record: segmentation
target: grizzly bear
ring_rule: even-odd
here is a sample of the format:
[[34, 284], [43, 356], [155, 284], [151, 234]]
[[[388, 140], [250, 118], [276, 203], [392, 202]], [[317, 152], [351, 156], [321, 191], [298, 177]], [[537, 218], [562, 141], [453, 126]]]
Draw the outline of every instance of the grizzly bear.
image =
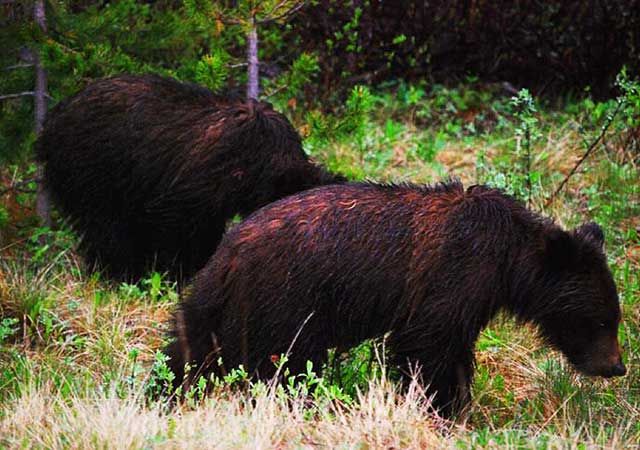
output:
[[56, 106], [51, 112], [36, 146], [37, 156], [44, 166], [44, 180], [56, 204], [81, 238], [80, 249], [90, 266], [100, 265], [108, 275], [118, 279], [138, 279], [150, 269], [169, 272], [173, 278], [187, 278], [204, 265], [215, 249], [225, 229], [225, 224], [237, 214], [245, 215], [270, 202], [296, 192], [320, 185], [344, 181], [342, 177], [332, 175], [309, 161], [302, 148], [299, 135], [284, 116], [265, 103], [218, 96], [204, 88], [153, 75], [136, 76], [123, 75], [92, 83], [79, 93]]
[[[264, 207], [228, 232], [213, 257], [197, 275], [176, 315], [172, 342], [165, 351], [176, 376], [176, 386], [197, 374], [207, 375], [242, 364], [253, 376], [266, 379], [276, 372], [270, 356], [289, 353], [288, 366], [292, 373], [304, 372], [306, 360], [320, 368], [330, 347], [346, 348], [387, 333], [394, 364], [406, 375], [416, 368], [433, 399], [433, 404], [445, 417], [459, 412], [468, 402], [474, 364], [474, 346], [480, 332], [501, 309], [522, 321], [537, 325], [544, 340], [563, 353], [581, 373], [606, 377], [623, 375], [626, 371], [616, 337], [621, 315], [616, 289], [603, 252], [603, 233], [597, 224], [589, 223], [568, 232], [498, 190], [476, 185], [464, 190], [460, 183], [453, 181], [433, 186], [350, 184], [321, 187], [297, 194]], [[185, 362], [195, 369], [185, 376]]]

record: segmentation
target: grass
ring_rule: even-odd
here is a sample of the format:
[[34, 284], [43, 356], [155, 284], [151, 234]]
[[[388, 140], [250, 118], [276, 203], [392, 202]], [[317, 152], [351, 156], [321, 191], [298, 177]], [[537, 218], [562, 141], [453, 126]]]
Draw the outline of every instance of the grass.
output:
[[[477, 365], [472, 404], [465, 418], [451, 424], [427, 412], [425, 392], [415, 383], [407, 394], [401, 396], [383, 359], [384, 342], [362, 344], [318, 374], [316, 367], [282, 387], [255, 383], [247, 389], [236, 388], [245, 381], [240, 371], [220, 382], [210, 397], [194, 391], [187, 403], [171, 410], [163, 403], [149, 401], [146, 393], [164, 376], [156, 352], [162, 345], [168, 317], [177, 300], [176, 288], [154, 273], [137, 285], [112, 284], [84, 272], [72, 247], [73, 237], [67, 232], [5, 226], [0, 273], [0, 448], [549, 448], [639, 448], [640, 436], [640, 182], [636, 147], [625, 147], [627, 129], [616, 122], [606, 139], [556, 200], [544, 207], [549, 195], [585, 150], [583, 141], [597, 133], [606, 105], [585, 100], [562, 105], [538, 105], [536, 129], [531, 142], [532, 206], [569, 228], [587, 220], [596, 220], [606, 229], [608, 258], [618, 285], [624, 318], [620, 333], [629, 371], [625, 378], [598, 381], [577, 375], [558, 354], [541, 346], [532, 328], [519, 326], [506, 317], [497, 317], [476, 344]], [[288, 111], [308, 138], [306, 142], [313, 157], [357, 179], [430, 182], [452, 174], [467, 183], [490, 182], [522, 196], [526, 186], [517, 131], [519, 120], [508, 97], [503, 96], [497, 87], [467, 85], [455, 88], [396, 85], [369, 94], [367, 109], [351, 132], [327, 138], [310, 126], [306, 113]]]

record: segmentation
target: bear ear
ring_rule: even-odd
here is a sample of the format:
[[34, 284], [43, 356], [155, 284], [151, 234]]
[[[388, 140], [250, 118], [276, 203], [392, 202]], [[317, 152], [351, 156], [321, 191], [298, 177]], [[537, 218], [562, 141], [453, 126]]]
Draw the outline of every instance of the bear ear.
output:
[[545, 236], [545, 251], [544, 249], [546, 263], [555, 268], [566, 268], [571, 266], [576, 261], [578, 254], [578, 249], [574, 237], [570, 234], [559, 228], [555, 228], [548, 231]]
[[599, 248], [604, 251], [604, 243], [605, 239], [603, 230], [597, 223], [593, 222], [588, 222], [578, 227], [574, 230], [574, 234], [578, 237], [585, 241], [590, 242], [594, 244]]

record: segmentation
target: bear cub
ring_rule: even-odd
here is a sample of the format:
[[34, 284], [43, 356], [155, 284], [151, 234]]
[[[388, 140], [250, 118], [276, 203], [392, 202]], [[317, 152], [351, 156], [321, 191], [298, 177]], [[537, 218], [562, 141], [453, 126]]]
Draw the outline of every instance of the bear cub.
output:
[[298, 133], [285, 116], [276, 111], [267, 103], [216, 95], [204, 88], [153, 75], [122, 75], [93, 82], [76, 95], [58, 104], [50, 113], [36, 145], [36, 154], [44, 169], [44, 179], [55, 203], [81, 238], [80, 250], [90, 268], [98, 267], [115, 279], [137, 280], [151, 270], [166, 272], [174, 279], [187, 279], [205, 264], [221, 239], [226, 223], [237, 214], [246, 215], [264, 205], [293, 193], [321, 185], [345, 181], [343, 177], [331, 174], [309, 161], [302, 147]]
[[[475, 343], [479, 334], [497, 312], [503, 309], [521, 321], [535, 324], [546, 343], [561, 351], [577, 370], [588, 375], [608, 377], [626, 374], [617, 338], [621, 313], [616, 287], [604, 257], [602, 229], [592, 222], [568, 232], [498, 190], [476, 185], [465, 190], [458, 181], [429, 186], [354, 183], [321, 187], [293, 195], [262, 208], [227, 233], [213, 257], [196, 277], [176, 316], [172, 344], [165, 350], [178, 385], [190, 382], [194, 375], [220, 373], [219, 358], [228, 369], [242, 364], [256, 378], [269, 379], [276, 372], [270, 356], [286, 353], [291, 346], [288, 365], [292, 373], [304, 372], [307, 359], [320, 368], [332, 347], [346, 348], [388, 332], [393, 362], [407, 375], [416, 367], [433, 400], [433, 406], [446, 416], [458, 413], [470, 400], [469, 388], [473, 376]], [[185, 376], [185, 363], [195, 368]]]

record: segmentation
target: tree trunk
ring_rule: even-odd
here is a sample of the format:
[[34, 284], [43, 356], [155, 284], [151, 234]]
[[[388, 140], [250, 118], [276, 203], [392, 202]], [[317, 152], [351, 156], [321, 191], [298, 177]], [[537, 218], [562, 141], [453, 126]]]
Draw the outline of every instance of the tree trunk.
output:
[[[35, 119], [35, 129], [36, 135], [40, 135], [45, 121], [47, 110], [47, 75], [40, 61], [37, 51], [33, 51], [33, 59], [36, 77], [34, 93]], [[45, 226], [51, 227], [51, 209], [49, 196], [44, 184], [42, 167], [38, 167], [38, 187], [36, 197], [36, 212]], [[36, 0], [34, 6], [34, 20], [42, 32], [46, 33], [47, 29], [44, 0]]]
[[248, 69], [247, 98], [257, 100], [259, 93], [259, 71], [258, 48], [258, 43], [257, 24], [254, 16], [251, 20], [251, 27], [248, 36], [248, 45], [247, 49]]

